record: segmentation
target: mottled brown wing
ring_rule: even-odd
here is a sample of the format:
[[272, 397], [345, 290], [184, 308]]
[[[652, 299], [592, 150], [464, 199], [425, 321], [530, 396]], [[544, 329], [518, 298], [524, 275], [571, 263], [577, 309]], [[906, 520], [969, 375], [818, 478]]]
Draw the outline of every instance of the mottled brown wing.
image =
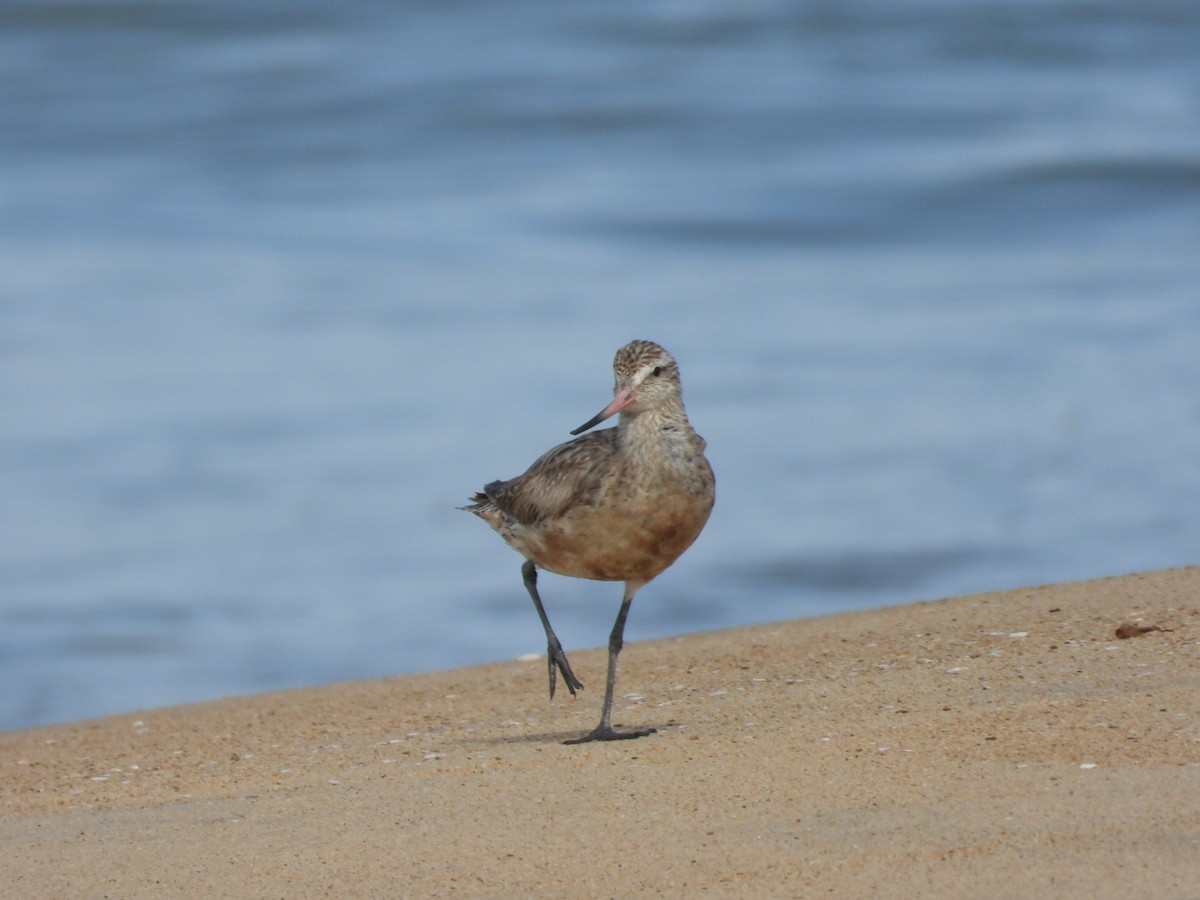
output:
[[616, 451], [616, 428], [593, 432], [552, 448], [535, 461], [524, 474], [508, 481], [495, 482], [485, 487], [486, 496], [495, 506], [524, 524], [532, 524], [561, 515], [564, 511], [599, 488], [600, 473]]

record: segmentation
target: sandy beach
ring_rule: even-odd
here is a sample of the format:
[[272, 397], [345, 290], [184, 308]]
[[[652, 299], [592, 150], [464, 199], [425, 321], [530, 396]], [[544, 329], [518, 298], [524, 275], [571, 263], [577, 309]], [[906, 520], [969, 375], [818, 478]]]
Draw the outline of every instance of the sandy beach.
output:
[[0, 880], [8, 897], [317, 896], [431, 897], [810, 896], [855, 897], [1200, 897], [1200, 568], [1186, 568], [937, 601], [626, 645], [613, 723], [658, 728], [657, 734], [635, 741], [565, 747], [561, 741], [592, 728], [603, 690], [604, 651], [567, 649], [586, 690], [548, 700], [543, 659], [216, 701], [0, 735]]

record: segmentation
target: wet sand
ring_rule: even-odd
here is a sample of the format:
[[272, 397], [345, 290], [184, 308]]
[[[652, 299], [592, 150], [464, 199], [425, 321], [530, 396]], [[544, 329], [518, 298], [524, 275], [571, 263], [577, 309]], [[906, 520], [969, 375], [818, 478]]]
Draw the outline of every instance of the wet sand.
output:
[[586, 691], [549, 700], [543, 659], [217, 701], [0, 735], [0, 880], [8, 897], [314, 896], [616, 896], [1200, 897], [1200, 567], [937, 601], [627, 645], [622, 656], [613, 723], [660, 730], [641, 740], [565, 747], [560, 741], [591, 729], [600, 707], [605, 661], [603, 650], [567, 651]]

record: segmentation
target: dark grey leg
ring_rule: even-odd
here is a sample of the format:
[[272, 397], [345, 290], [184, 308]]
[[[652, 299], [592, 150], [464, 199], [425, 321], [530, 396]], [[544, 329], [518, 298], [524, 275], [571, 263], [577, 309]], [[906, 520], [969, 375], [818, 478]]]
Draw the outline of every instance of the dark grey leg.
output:
[[527, 560], [522, 567], [523, 581], [531, 597], [544, 628], [548, 644], [549, 691], [551, 699], [554, 696], [558, 672], [562, 673], [563, 678], [572, 696], [584, 685], [575, 677], [559, 641], [550, 624], [537, 590], [537, 572], [533, 561]]
[[649, 728], [628, 732], [618, 732], [613, 729], [611, 723], [611, 708], [613, 699], [618, 657], [623, 645], [623, 633], [626, 620], [634, 594], [640, 585], [627, 583], [621, 607], [609, 638], [609, 656], [604, 703], [600, 723], [594, 730], [579, 738], [563, 741], [567, 744], [579, 744], [595, 741], [607, 741], [633, 739], [655, 733], [656, 729]]

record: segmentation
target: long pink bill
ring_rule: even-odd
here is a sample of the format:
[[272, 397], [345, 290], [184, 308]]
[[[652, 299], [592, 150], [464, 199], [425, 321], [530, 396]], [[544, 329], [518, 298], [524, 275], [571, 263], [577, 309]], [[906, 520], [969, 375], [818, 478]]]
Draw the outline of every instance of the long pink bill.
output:
[[578, 435], [590, 429], [599, 423], [618, 413], [635, 402], [637, 398], [632, 388], [625, 387], [618, 390], [611, 403], [584, 424], [570, 432], [571, 435]]

